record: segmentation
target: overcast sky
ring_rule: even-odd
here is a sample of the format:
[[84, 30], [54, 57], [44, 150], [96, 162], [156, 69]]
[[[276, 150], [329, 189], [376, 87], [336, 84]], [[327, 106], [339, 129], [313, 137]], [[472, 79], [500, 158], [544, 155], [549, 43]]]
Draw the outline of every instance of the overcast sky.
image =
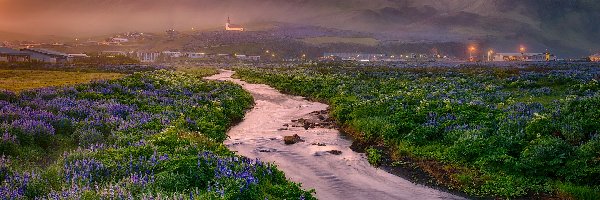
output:
[[231, 16], [234, 23], [239, 23], [246, 26], [255, 22], [286, 22], [368, 32], [384, 33], [402, 40], [406, 37], [421, 37], [414, 40], [446, 40], [443, 38], [487, 38], [492, 35], [501, 44], [523, 41], [536, 44], [541, 49], [556, 47], [562, 49], [570, 48], [585, 51], [595, 51], [600, 45], [596, 37], [599, 30], [600, 7], [595, 0], [351, 0], [0, 0], [0, 33], [24, 33], [30, 35], [57, 35], [69, 37], [79, 37], [94, 36], [127, 31], [162, 32], [171, 28], [182, 30], [218, 28], [224, 24], [227, 16]]
[[[0, 0], [0, 31], [36, 34], [50, 34], [69, 35], [106, 33], [116, 31], [150, 31], [165, 30], [172, 27], [177, 29], [206, 28], [211, 28], [222, 25], [229, 14], [237, 23], [246, 23], [252, 21], [273, 21], [294, 22], [309, 16], [306, 11], [310, 10], [310, 15], [319, 14], [319, 8], [295, 8], [284, 1], [267, 0], [265, 1], [235, 0], [119, 0]], [[298, 12], [291, 13], [293, 9]]]

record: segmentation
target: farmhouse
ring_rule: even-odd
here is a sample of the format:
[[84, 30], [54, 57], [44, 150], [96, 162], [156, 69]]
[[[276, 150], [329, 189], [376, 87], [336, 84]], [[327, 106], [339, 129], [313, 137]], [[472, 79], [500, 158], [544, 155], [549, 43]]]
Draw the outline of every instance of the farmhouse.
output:
[[21, 52], [27, 53], [31, 56], [31, 60], [34, 60], [42, 62], [53, 63], [60, 63], [67, 62], [69, 58], [69, 56], [70, 55], [59, 52], [45, 49], [25, 48], [27, 49], [21, 49]]
[[4, 47], [0, 47], [0, 62], [25, 62], [30, 61], [31, 57], [31, 55], [27, 53], [16, 50], [9, 48]]

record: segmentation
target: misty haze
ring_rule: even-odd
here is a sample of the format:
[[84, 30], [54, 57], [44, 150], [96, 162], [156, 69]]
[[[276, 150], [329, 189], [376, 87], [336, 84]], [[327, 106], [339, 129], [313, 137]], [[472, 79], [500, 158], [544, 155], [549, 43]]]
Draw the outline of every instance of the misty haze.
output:
[[373, 200], [402, 199], [600, 199], [600, 14], [600, 4], [595, 0], [61, 0], [0, 0], [0, 199], [341, 199]]

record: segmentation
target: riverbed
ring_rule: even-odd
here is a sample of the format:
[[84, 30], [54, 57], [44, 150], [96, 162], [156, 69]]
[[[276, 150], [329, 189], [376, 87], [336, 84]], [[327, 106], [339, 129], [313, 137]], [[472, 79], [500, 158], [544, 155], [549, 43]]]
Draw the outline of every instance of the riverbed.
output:
[[[211, 80], [230, 81], [240, 85], [254, 96], [255, 104], [254, 108], [248, 112], [242, 122], [230, 129], [228, 133], [229, 139], [224, 142], [231, 150], [250, 158], [258, 158], [264, 161], [273, 162], [283, 171], [289, 179], [295, 182], [302, 183], [302, 187], [306, 189], [316, 189], [316, 198], [331, 200], [338, 199], [349, 200], [353, 199], [368, 200], [401, 199], [413, 200], [418, 199], [464, 199], [457, 196], [421, 185], [414, 184], [407, 180], [371, 166], [368, 162], [364, 153], [358, 153], [351, 150], [352, 141], [346, 138], [335, 128], [319, 126], [298, 126], [298, 120], [315, 120], [327, 118], [326, 113], [321, 111], [327, 110], [328, 105], [322, 103], [309, 101], [302, 97], [283, 94], [273, 88], [263, 84], [250, 84], [240, 80], [231, 78], [233, 71], [222, 70], [219, 74], [205, 78]], [[292, 136], [296, 134], [304, 141], [289, 145], [284, 144], [284, 136]]]

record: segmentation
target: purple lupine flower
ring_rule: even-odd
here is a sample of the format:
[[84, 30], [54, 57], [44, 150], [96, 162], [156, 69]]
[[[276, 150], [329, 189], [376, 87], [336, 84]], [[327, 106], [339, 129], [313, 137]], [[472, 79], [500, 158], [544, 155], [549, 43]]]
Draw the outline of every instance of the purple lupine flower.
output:
[[11, 125], [13, 127], [25, 134], [34, 135], [54, 135], [55, 133], [55, 129], [49, 124], [43, 121], [33, 120], [20, 119], [12, 122]]

